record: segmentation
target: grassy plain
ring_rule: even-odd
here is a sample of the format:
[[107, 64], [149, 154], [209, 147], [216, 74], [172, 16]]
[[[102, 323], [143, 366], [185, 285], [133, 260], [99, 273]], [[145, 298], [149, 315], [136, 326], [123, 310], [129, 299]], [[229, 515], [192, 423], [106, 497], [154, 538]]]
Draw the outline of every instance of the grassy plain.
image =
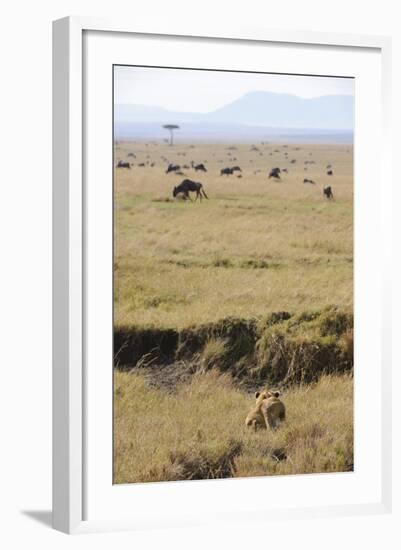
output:
[[276, 432], [254, 431], [245, 427], [245, 416], [254, 403], [254, 398], [239, 390], [228, 375], [220, 375], [214, 371], [193, 376], [191, 381], [178, 387], [177, 392], [171, 393], [147, 385], [144, 377], [139, 373], [123, 373], [116, 371], [115, 376], [115, 422], [114, 483], [123, 483], [269, 475], [351, 471], [353, 467], [353, 418], [352, 403], [353, 385], [351, 376], [324, 376], [316, 384], [291, 388], [283, 396], [287, 411], [287, 420]]
[[[132, 325], [182, 328], [187, 326], [213, 321], [232, 315], [245, 318], [263, 315], [268, 311], [287, 310], [295, 313], [334, 304], [346, 308], [352, 308], [353, 224], [352, 147], [321, 145], [258, 145], [259, 152], [252, 150], [250, 145], [207, 145], [179, 145], [173, 146], [138, 143], [122, 143], [116, 145], [114, 158], [133, 161], [132, 169], [115, 169], [115, 256], [114, 260], [115, 284], [115, 326]], [[193, 169], [182, 169], [186, 177], [202, 183], [209, 197], [200, 204], [187, 201], [173, 201], [172, 190], [185, 177], [165, 173], [167, 161], [181, 164], [204, 162], [208, 171], [195, 173]], [[242, 178], [219, 175], [221, 167], [239, 165], [242, 169]], [[276, 166], [289, 169], [280, 182], [267, 178], [268, 170]], [[332, 185], [335, 201], [325, 201], [322, 191], [324, 185]], [[332, 164], [333, 176], [326, 176], [327, 164]], [[138, 167], [138, 163], [156, 163], [152, 166]], [[303, 183], [304, 178], [312, 179], [316, 184]], [[137, 158], [126, 157], [132, 151]]]
[[[171, 147], [162, 143], [124, 142], [115, 143], [115, 165], [120, 160], [132, 162], [131, 168], [114, 168], [114, 310], [115, 330], [132, 337], [133, 347], [140, 345], [152, 352], [127, 365], [132, 371], [114, 369], [114, 482], [120, 483], [343, 471], [353, 470], [353, 347], [352, 324], [353, 288], [353, 149], [348, 145], [268, 144], [178, 144]], [[244, 374], [260, 386], [272, 383], [282, 386], [288, 420], [275, 432], [246, 430], [244, 420], [254, 400], [246, 384], [239, 383]], [[172, 191], [185, 177], [202, 183], [209, 198], [200, 203], [173, 199]], [[166, 333], [176, 346], [162, 371], [161, 355], [151, 355]], [[267, 177], [272, 167], [287, 169], [279, 182]], [[239, 165], [243, 172], [221, 177], [221, 168]], [[169, 162], [180, 164], [183, 175], [164, 173]], [[329, 201], [323, 197], [323, 186], [332, 186], [335, 200]], [[190, 162], [206, 164], [207, 172], [195, 172]], [[122, 342], [120, 357], [134, 355]], [[146, 339], [157, 333], [159, 339], [154, 345]], [[282, 320], [276, 312], [291, 312]], [[327, 166], [332, 165], [333, 176], [327, 175]], [[316, 183], [303, 183], [304, 177]]]

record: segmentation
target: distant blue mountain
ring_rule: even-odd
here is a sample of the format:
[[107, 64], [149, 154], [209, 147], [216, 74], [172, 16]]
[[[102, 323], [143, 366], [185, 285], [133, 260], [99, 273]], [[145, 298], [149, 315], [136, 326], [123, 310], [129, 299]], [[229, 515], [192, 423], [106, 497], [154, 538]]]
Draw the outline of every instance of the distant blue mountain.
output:
[[169, 111], [163, 108], [138, 105], [120, 104], [115, 105], [115, 122], [125, 124], [130, 122], [191, 123], [211, 124], [212, 123], [287, 128], [317, 129], [328, 130], [352, 130], [354, 123], [354, 100], [352, 96], [342, 95], [328, 95], [315, 98], [305, 99], [289, 94], [281, 94], [261, 91], [249, 93], [221, 108], [209, 113], [194, 113]]
[[234, 122], [238, 124], [254, 125], [275, 127], [349, 130], [353, 129], [354, 119], [354, 103], [353, 96], [341, 95], [335, 95], [306, 99], [288, 94], [281, 94], [266, 92], [252, 92], [229, 104], [209, 114], [208, 119], [214, 122]]
[[162, 139], [166, 137], [161, 125], [168, 124], [176, 124], [180, 126], [180, 130], [176, 132], [176, 140], [218, 140], [251, 141], [255, 139], [350, 143], [353, 139], [354, 101], [352, 96], [322, 96], [317, 98], [305, 99], [293, 95], [264, 92], [251, 92], [221, 108], [209, 113], [174, 112], [158, 107], [129, 104], [115, 104], [114, 109], [114, 124], [115, 138]]

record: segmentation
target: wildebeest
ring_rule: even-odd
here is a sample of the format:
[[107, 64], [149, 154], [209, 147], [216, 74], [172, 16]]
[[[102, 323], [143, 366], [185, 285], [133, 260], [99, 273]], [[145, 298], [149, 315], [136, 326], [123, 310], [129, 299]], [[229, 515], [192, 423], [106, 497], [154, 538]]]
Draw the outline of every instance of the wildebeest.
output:
[[204, 164], [202, 163], [195, 165], [194, 163], [193, 168], [196, 172], [199, 171], [207, 172], [207, 170]]
[[271, 170], [268, 177], [269, 179], [273, 177], [273, 178], [281, 180], [280, 175], [281, 171], [280, 168], [277, 167], [272, 169]]
[[129, 153], [128, 153], [127, 157], [134, 157], [135, 159], [135, 154], [131, 152]]
[[233, 169], [229, 167], [227, 167], [220, 170], [220, 176], [225, 175], [232, 175], [233, 173]]
[[306, 178], [304, 178], [303, 183], [315, 184], [316, 182], [310, 179]]
[[323, 188], [323, 192], [324, 196], [328, 199], [334, 199], [334, 197], [331, 186], [328, 186]]
[[241, 168], [239, 166], [235, 166], [231, 168], [232, 172], [233, 172], [237, 171], [242, 172]]
[[178, 165], [170, 163], [167, 168], [166, 173], [166, 174], [172, 172], [176, 172], [180, 170], [180, 165]]
[[328, 176], [332, 176], [333, 175], [333, 171], [332, 170], [328, 170], [327, 173]]
[[283, 174], [284, 173], [288, 173], [288, 169], [287, 168], [283, 168], [285, 169], [282, 169]]
[[174, 187], [173, 192], [174, 197], [181, 193], [183, 194], [185, 198], [192, 200], [190, 197], [189, 192], [196, 192], [195, 202], [199, 196], [200, 202], [202, 199], [202, 194], [207, 200], [208, 198], [205, 192], [201, 183], [197, 182], [188, 179], [184, 179], [178, 186]]
[[130, 169], [131, 167], [129, 162], [127, 162], [120, 160], [117, 164], [117, 168], [125, 168]]

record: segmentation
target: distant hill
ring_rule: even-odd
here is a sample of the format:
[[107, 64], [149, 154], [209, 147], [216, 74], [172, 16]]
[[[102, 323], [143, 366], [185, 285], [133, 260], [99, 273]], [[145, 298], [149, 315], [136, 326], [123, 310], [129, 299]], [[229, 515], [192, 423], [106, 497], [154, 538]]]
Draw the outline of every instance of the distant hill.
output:
[[252, 92], [229, 104], [207, 115], [210, 121], [229, 122], [251, 125], [258, 125], [275, 127], [349, 130], [353, 129], [354, 109], [354, 101], [352, 96], [340, 95], [322, 96], [317, 98], [305, 99], [293, 95], [264, 92]]
[[318, 135], [331, 141], [348, 142], [352, 141], [354, 118], [354, 100], [352, 96], [340, 95], [322, 96], [317, 98], [305, 99], [292, 95], [267, 92], [251, 92], [215, 111], [206, 113], [174, 112], [158, 107], [129, 104], [118, 104], [114, 106], [115, 138], [159, 138], [164, 136], [161, 125], [171, 123], [180, 125], [181, 129], [176, 133], [177, 139], [240, 139], [273, 139], [277, 136], [293, 137], [302, 135], [306, 138]]

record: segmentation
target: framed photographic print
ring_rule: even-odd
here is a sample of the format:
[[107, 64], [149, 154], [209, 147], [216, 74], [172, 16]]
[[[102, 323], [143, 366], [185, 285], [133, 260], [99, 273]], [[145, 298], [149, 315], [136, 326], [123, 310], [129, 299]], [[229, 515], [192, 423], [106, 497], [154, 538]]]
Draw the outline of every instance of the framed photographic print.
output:
[[199, 524], [211, 521], [260, 521], [268, 517], [304, 517], [384, 512], [390, 508], [390, 368], [387, 269], [388, 206], [389, 40], [385, 38], [270, 31], [217, 31], [213, 29], [150, 29], [83, 18], [68, 18], [54, 22], [54, 173], [54, 298], [54, 474], [54, 527], [67, 532]]

